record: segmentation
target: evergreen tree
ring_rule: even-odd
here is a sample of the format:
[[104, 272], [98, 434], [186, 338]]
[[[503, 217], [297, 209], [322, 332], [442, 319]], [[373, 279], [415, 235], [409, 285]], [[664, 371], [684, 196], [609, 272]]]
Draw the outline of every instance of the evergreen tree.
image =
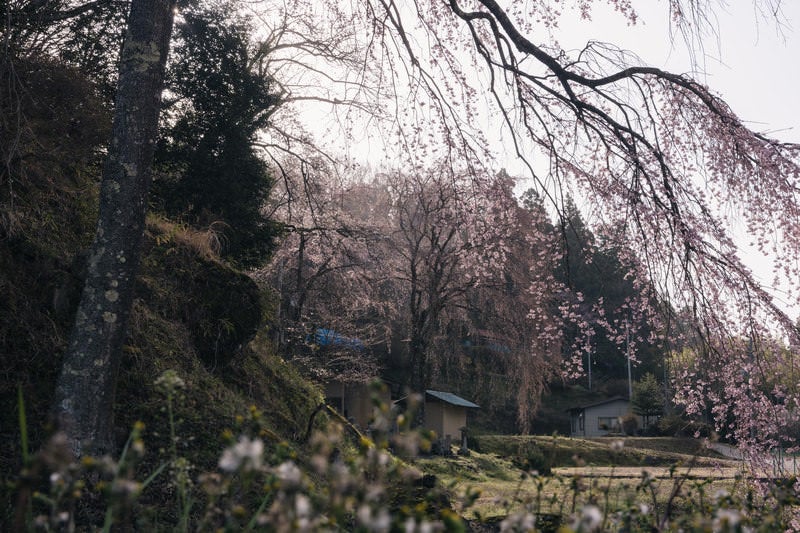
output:
[[644, 418], [644, 429], [648, 427], [650, 417], [657, 417], [663, 414], [664, 408], [664, 399], [663, 390], [652, 373], [647, 373], [641, 380], [634, 384], [633, 389], [632, 408], [634, 413], [638, 414]]
[[[640, 338], [648, 340], [652, 326], [642, 321], [630, 320], [630, 301], [641, 299], [642, 288], [636, 286], [630, 273], [630, 267], [625, 265], [621, 259], [627, 252], [618, 246], [609, 246], [592, 232], [572, 198], [567, 198], [558, 225], [554, 228], [563, 244], [562, 258], [556, 269], [555, 278], [566, 286], [576, 298], [575, 305], [582, 319], [589, 323], [594, 333], [592, 340], [593, 347], [592, 366], [599, 379], [626, 379], [626, 346], [618, 340], [625, 335], [625, 322], [630, 321], [629, 327]], [[656, 372], [663, 355], [659, 348], [640, 342], [635, 347], [636, 358], [645, 371]], [[582, 329], [574, 322], [568, 321], [565, 327], [564, 348], [567, 352], [576, 344], [581, 344]], [[616, 331], [608, 331], [605, 322], [616, 325]]]
[[158, 170], [154, 202], [169, 215], [199, 227], [213, 227], [221, 236], [221, 256], [245, 268], [260, 264], [273, 249], [278, 227], [261, 212], [274, 183], [264, 161], [258, 155], [254, 145], [258, 131], [266, 127], [271, 113], [279, 102], [270, 80], [259, 67], [266, 51], [253, 46], [250, 40], [251, 30], [246, 21], [225, 17], [225, 6], [211, 8], [196, 8], [183, 13], [183, 21], [177, 28], [176, 58], [168, 75], [168, 90], [176, 97], [167, 111], [168, 117], [164, 124], [157, 154]]

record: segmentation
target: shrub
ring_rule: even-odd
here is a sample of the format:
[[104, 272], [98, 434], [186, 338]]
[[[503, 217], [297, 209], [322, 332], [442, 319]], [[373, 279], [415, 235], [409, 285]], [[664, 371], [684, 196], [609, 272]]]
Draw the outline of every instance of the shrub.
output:
[[673, 414], [661, 418], [658, 423], [659, 432], [664, 436], [704, 438], [711, 437], [715, 431], [711, 425], [704, 422], [689, 420], [679, 415]]
[[637, 431], [638, 427], [638, 420], [637, 416], [632, 413], [627, 413], [621, 417], [621, 423], [623, 431], [626, 435], [631, 436], [635, 435]]
[[531, 442], [525, 442], [520, 444], [517, 454], [512, 459], [512, 463], [519, 468], [525, 471], [535, 471], [542, 476], [549, 476], [552, 474], [551, 463], [545, 456], [541, 449]]

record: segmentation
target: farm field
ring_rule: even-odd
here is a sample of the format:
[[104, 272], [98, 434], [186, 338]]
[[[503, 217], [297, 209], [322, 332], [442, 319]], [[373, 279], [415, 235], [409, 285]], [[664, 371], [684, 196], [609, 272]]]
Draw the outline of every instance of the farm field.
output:
[[[662, 512], [667, 505], [678, 506], [689, 499], [696, 503], [720, 494], [746, 490], [742, 463], [722, 456], [693, 439], [637, 438], [624, 439], [622, 447], [610, 445], [615, 439], [577, 439], [557, 437], [482, 436], [478, 441], [480, 452], [472, 451], [468, 456], [436, 457], [420, 459], [415, 463], [424, 471], [436, 475], [451, 492], [457, 508], [466, 519], [496, 520], [527, 508], [539, 515], [566, 516], [590, 502], [604, 510], [636, 507], [651, 512]], [[541, 475], [533, 469], [526, 471], [521, 468], [524, 458], [542, 455], [550, 468], [548, 475]]]

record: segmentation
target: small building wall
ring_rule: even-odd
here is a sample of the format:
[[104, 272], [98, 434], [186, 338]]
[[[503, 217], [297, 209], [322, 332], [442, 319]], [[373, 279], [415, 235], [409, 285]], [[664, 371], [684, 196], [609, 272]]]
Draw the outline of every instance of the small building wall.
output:
[[[344, 383], [338, 380], [330, 382], [325, 385], [325, 399], [346, 418], [364, 431], [368, 428], [373, 416], [372, 390], [369, 384], [357, 383]], [[384, 400], [388, 405], [390, 399], [387, 391]]]
[[465, 427], [467, 422], [467, 415], [465, 407], [454, 406], [443, 402], [433, 401], [428, 401], [425, 405], [425, 424], [426, 428], [436, 432], [440, 438], [445, 438], [449, 435], [453, 442], [459, 442], [461, 435], [461, 428]]
[[467, 410], [462, 407], [454, 406], [445, 404], [443, 430], [443, 436], [450, 435], [453, 441], [456, 442], [460, 441], [461, 435], [461, 429], [465, 427], [467, 423]]
[[[580, 409], [576, 409], [571, 412], [571, 435], [582, 437], [599, 437], [622, 432], [621, 425], [619, 419], [630, 412], [630, 401], [623, 399], [619, 399], [591, 406]], [[639, 427], [642, 423], [640, 416], [639, 421]]]
[[445, 413], [444, 408], [444, 404], [440, 402], [426, 402], [424, 409], [424, 422], [425, 428], [434, 431], [438, 437], [444, 437], [444, 419]]

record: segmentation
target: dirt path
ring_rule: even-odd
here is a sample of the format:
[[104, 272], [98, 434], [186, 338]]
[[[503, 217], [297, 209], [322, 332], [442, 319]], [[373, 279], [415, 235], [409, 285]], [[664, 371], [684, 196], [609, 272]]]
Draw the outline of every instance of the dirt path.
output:
[[691, 479], [732, 479], [747, 472], [740, 467], [729, 466], [719, 467], [710, 467], [706, 466], [690, 468], [676, 468], [645, 466], [641, 467], [613, 467], [598, 466], [594, 467], [562, 467], [553, 469], [553, 474], [569, 477], [574, 476], [608, 478], [641, 478], [645, 471], [652, 478], [660, 479], [680, 477], [685, 477]]

